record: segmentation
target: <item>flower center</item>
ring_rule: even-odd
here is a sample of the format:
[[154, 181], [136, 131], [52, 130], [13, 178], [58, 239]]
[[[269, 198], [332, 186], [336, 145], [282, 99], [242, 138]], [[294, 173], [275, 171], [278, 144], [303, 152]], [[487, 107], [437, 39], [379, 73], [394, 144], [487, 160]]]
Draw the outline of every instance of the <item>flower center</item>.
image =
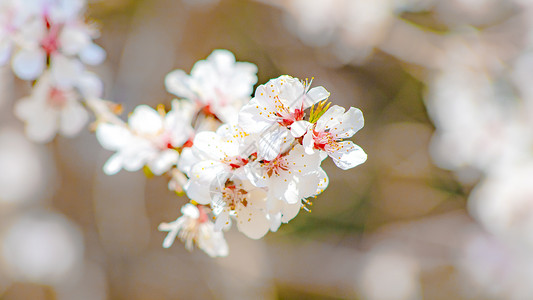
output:
[[52, 53], [56, 52], [59, 47], [59, 36], [60, 26], [56, 25], [52, 25], [49, 21], [48, 18], [45, 18], [46, 26], [48, 30], [47, 34], [46, 35], [41, 41], [41, 46], [49, 57]]
[[248, 205], [247, 196], [248, 192], [236, 186], [234, 182], [228, 180], [225, 187], [222, 192], [222, 206], [226, 209], [230, 210], [235, 211], [238, 206], [241, 205], [245, 207]]
[[228, 165], [234, 170], [239, 168], [245, 165], [249, 162], [249, 160], [240, 156], [236, 156], [234, 157], [225, 157], [223, 160], [224, 163]]
[[275, 174], [277, 176], [279, 176], [282, 171], [288, 171], [289, 169], [287, 163], [285, 159], [281, 157], [279, 157], [271, 161], [264, 161], [265, 166], [267, 170], [267, 174], [270, 178], [271, 177]]
[[314, 147], [316, 149], [317, 149], [325, 151], [327, 146], [328, 150], [333, 151], [340, 149], [340, 145], [335, 140], [332, 134], [328, 132], [318, 132], [313, 131]]
[[47, 104], [56, 109], [62, 109], [66, 104], [68, 100], [68, 98], [66, 94], [66, 92], [54, 87], [52, 87], [49, 91], [49, 93], [47, 99]]
[[285, 106], [279, 98], [277, 95], [274, 99], [275, 103], [274, 106], [276, 110], [276, 116], [280, 118], [279, 124], [286, 127], [290, 126], [290, 125], [296, 121], [301, 121], [304, 117], [304, 112], [303, 107], [300, 109], [296, 109], [292, 113], [289, 108]]

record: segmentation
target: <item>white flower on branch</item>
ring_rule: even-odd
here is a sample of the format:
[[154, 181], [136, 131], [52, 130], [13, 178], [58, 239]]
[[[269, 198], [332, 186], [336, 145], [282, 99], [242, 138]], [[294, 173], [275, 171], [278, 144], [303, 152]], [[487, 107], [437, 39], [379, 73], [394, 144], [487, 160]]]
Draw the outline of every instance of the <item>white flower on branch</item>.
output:
[[352, 168], [365, 162], [368, 157], [362, 148], [350, 141], [343, 141], [343, 139], [351, 137], [364, 126], [364, 120], [362, 112], [359, 109], [352, 107], [345, 113], [345, 108], [335, 105], [330, 108], [313, 124], [307, 121], [296, 121], [291, 128], [292, 136], [299, 137], [303, 136], [302, 143], [305, 149], [306, 153], [311, 154], [318, 150], [325, 151], [333, 160], [338, 167], [344, 170]]
[[[72, 137], [78, 134], [88, 122], [89, 116], [86, 110], [79, 101], [78, 90], [90, 90], [84, 85], [92, 81], [92, 79], [80, 80], [76, 86], [60, 86], [50, 73], [45, 73], [36, 84], [32, 92], [31, 96], [21, 99], [15, 106], [15, 114], [26, 123], [26, 134], [31, 140], [44, 143], [52, 140], [58, 132], [67, 137]], [[86, 77], [92, 77], [91, 73], [83, 73], [79, 79]]]
[[79, 58], [83, 63], [91, 65], [100, 64], [105, 58], [105, 51], [91, 41], [98, 36], [98, 32], [92, 25], [86, 24], [80, 13], [85, 5], [85, 1], [13, 1], [10, 9], [0, 12], [0, 20], [4, 20], [4, 37], [0, 36], [0, 46], [3, 50], [0, 55], [4, 63], [8, 60], [12, 51], [13, 53], [12, 66], [13, 70], [18, 77], [25, 80], [33, 80], [39, 77], [49, 64], [54, 65], [57, 60]]
[[310, 89], [310, 84], [304, 83], [297, 79], [287, 75], [283, 75], [275, 79], [271, 79], [268, 83], [259, 86], [256, 90], [254, 98], [242, 108], [239, 114], [239, 125], [247, 131], [247, 132], [260, 135], [258, 142], [258, 156], [267, 160], [272, 160], [281, 153], [284, 144], [289, 144], [293, 141], [290, 132], [290, 127], [295, 122], [303, 120], [305, 114], [304, 111], [312, 105], [329, 97], [330, 93], [324, 88], [320, 86]]
[[165, 114], [162, 107], [157, 111], [145, 105], [138, 106], [129, 117], [128, 124], [104, 123], [99, 124], [96, 131], [96, 135], [103, 148], [117, 152], [109, 158], [104, 167], [104, 172], [109, 175], [115, 174], [122, 169], [129, 171], [136, 171], [147, 165], [155, 175], [160, 175], [166, 172], [178, 162], [179, 156], [177, 149], [183, 146], [192, 137], [192, 129], [190, 125], [192, 114], [188, 102], [175, 100], [172, 104], [172, 110]]
[[211, 257], [224, 256], [228, 256], [228, 247], [222, 232], [214, 230], [214, 224], [209, 219], [205, 207], [201, 206], [196, 206], [189, 203], [183, 206], [181, 210], [183, 215], [171, 223], [162, 223], [158, 226], [159, 231], [167, 231], [168, 234], [163, 243], [163, 248], [170, 248], [177, 236], [184, 242], [187, 249], [191, 252], [195, 244], [204, 251]]
[[196, 103], [199, 108], [208, 114], [212, 114], [225, 123], [236, 122], [238, 112], [242, 105], [249, 100], [253, 90], [253, 86], [257, 81], [257, 68], [254, 64], [246, 62], [236, 62], [234, 55], [230, 52], [226, 50], [215, 50], [206, 60], [202, 60], [197, 62], [192, 69], [190, 76], [181, 70], [176, 70], [168, 74], [165, 79], [165, 84], [168, 91], [182, 98], [188, 99]]

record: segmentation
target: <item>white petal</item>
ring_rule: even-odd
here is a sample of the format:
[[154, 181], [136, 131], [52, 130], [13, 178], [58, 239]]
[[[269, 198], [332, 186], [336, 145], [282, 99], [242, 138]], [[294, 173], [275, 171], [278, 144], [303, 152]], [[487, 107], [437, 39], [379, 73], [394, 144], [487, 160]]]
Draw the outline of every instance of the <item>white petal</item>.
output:
[[236, 212], [237, 226], [240, 231], [250, 238], [254, 239], [258, 239], [264, 236], [270, 230], [270, 222], [267, 217], [266, 206], [266, 192], [261, 189], [253, 189], [248, 194], [246, 206], [238, 206]]
[[339, 143], [342, 147], [337, 152], [328, 153], [338, 167], [344, 170], [352, 168], [365, 162], [367, 158], [367, 154], [363, 150], [362, 148], [350, 141], [346, 141]]
[[320, 86], [310, 89], [307, 94], [304, 105], [304, 109], [310, 107], [318, 102], [322, 101], [326, 99], [330, 96], [330, 94], [324, 87]]
[[315, 152], [314, 147], [314, 141], [313, 132], [310, 130], [304, 137], [302, 141], [302, 146], [304, 147], [306, 155], [307, 154], [312, 154]]
[[274, 159], [283, 151], [290, 146], [294, 139], [290, 132], [287, 128], [280, 126], [276, 124], [271, 127], [260, 133], [259, 138], [257, 142], [258, 148], [258, 156], [261, 158], [269, 161]]
[[61, 46], [61, 51], [65, 54], [71, 56], [76, 54], [84, 48], [91, 43], [91, 38], [83, 28], [79, 26], [73, 26], [65, 25], [61, 31], [59, 38], [59, 43]]
[[123, 157], [118, 153], [116, 153], [111, 156], [106, 162], [103, 167], [103, 170], [106, 175], [113, 175], [117, 173], [122, 169], [123, 161]]
[[55, 83], [59, 86], [66, 88], [69, 88], [75, 85], [76, 82], [83, 72], [84, 68], [82, 63], [76, 59], [69, 58], [59, 54], [52, 56], [51, 61], [51, 73]]
[[188, 203], [181, 207], [181, 213], [184, 215], [194, 219], [198, 219], [199, 217], [199, 211], [197, 206], [190, 203]]
[[329, 178], [326, 172], [321, 168], [319, 170], [319, 181], [317, 189], [315, 195], [317, 195], [321, 193], [328, 187], [329, 183]]
[[140, 134], [147, 134], [154, 135], [160, 133], [163, 127], [163, 120], [160, 114], [150, 107], [146, 105], [138, 105], [134, 110], [132, 114], [129, 118], [128, 123], [132, 130]]
[[269, 231], [270, 227], [270, 222], [267, 218], [264, 212], [258, 210], [250, 209], [243, 209], [237, 216], [237, 229], [248, 237], [252, 239], [260, 239]]
[[178, 165], [178, 169], [189, 176], [190, 176], [190, 171], [193, 165], [199, 162], [199, 160], [194, 154], [192, 150], [192, 148], [188, 147], [182, 150], [179, 161]]
[[335, 127], [331, 128], [331, 133], [335, 135], [336, 138], [348, 138], [352, 136], [364, 126], [364, 118], [362, 112], [358, 109], [353, 107], [349, 107], [351, 108], [344, 114], [342, 116], [339, 120], [339, 124], [335, 125]]
[[207, 204], [211, 202], [215, 196], [219, 194], [227, 180], [231, 176], [231, 172], [224, 164], [213, 161], [201, 161], [193, 166], [191, 170], [191, 179], [189, 180], [184, 188], [189, 198], [203, 204]]
[[213, 132], [208, 131], [204, 131], [197, 134], [196, 135], [193, 141], [193, 146], [192, 148], [196, 155], [214, 160], [220, 160], [224, 159], [225, 155], [224, 146], [220, 136]]
[[270, 213], [268, 216], [268, 217], [270, 224], [270, 229], [272, 232], [276, 232], [279, 228], [281, 224], [282, 214], [281, 212], [278, 212], [274, 213]]
[[191, 87], [191, 80], [189, 76], [184, 71], [180, 70], [175, 70], [166, 75], [165, 80], [165, 86], [168, 92], [176, 95], [177, 96], [195, 101], [196, 95]]
[[337, 125], [341, 120], [345, 111], [346, 110], [342, 107], [337, 105], [333, 105], [335, 106], [330, 107], [319, 119], [316, 124], [315, 130], [319, 132], [323, 132]]
[[172, 223], [162, 223], [158, 226], [158, 230], [161, 231], [168, 231], [168, 233], [163, 242], [162, 246], [163, 248], [167, 248], [171, 247], [174, 242], [179, 231], [181, 229], [179, 225], [174, 222]]
[[127, 145], [127, 144], [131, 137], [130, 131], [125, 127], [113, 124], [103, 123], [97, 127], [96, 131], [96, 135], [97, 139], [104, 149], [116, 151]]
[[0, 43], [0, 66], [2, 66], [6, 64], [9, 60], [11, 56], [13, 46], [12, 42], [8, 39], [3, 39]]
[[207, 60], [213, 63], [217, 68], [219, 70], [223, 73], [227, 72], [227, 70], [231, 70], [236, 61], [234, 56], [233, 53], [227, 50], [223, 49], [218, 49], [214, 51], [208, 56]]
[[189, 180], [183, 187], [186, 193], [188, 198], [195, 201], [200, 204], [206, 205], [212, 202], [214, 196], [209, 189], [204, 186], [206, 185], [201, 182], [193, 180]]
[[78, 81], [76, 86], [79, 88], [83, 98], [87, 99], [90, 98], [98, 98], [102, 96], [103, 92], [103, 84], [100, 78], [96, 74], [89, 72], [84, 72], [80, 77], [79, 75]]
[[262, 105], [260, 101], [256, 98], [254, 98], [247, 104], [243, 106], [239, 113], [238, 122], [239, 126], [249, 133], [260, 133], [266, 130], [272, 126], [276, 124], [274, 119], [268, 119], [266, 115], [274, 114], [269, 107]]
[[149, 162], [148, 165], [153, 174], [159, 176], [171, 169], [171, 167], [175, 165], [178, 161], [179, 157], [179, 153], [173, 149], [169, 149], [162, 152], [154, 159]]
[[60, 130], [61, 134], [67, 137], [72, 137], [78, 134], [83, 128], [87, 123], [89, 119], [89, 115], [87, 111], [77, 100], [72, 100], [75, 102], [69, 104], [61, 111], [60, 124]]
[[28, 138], [36, 142], [45, 143], [51, 141], [54, 137], [58, 129], [58, 113], [54, 110], [49, 109], [44, 102], [39, 98], [28, 98], [20, 99], [20, 101], [15, 104], [15, 114], [26, 123], [25, 131]]
[[[299, 202], [303, 198], [301, 197], [300, 196], [301, 192], [301, 188], [296, 181], [290, 181], [287, 183], [289, 183], [283, 191], [283, 196], [280, 198], [282, 199], [289, 204], [294, 204]], [[278, 188], [277, 186], [276, 189]]]
[[227, 256], [229, 251], [228, 246], [221, 231], [214, 231], [214, 226], [212, 222], [206, 222], [201, 224], [199, 236], [197, 240], [198, 246], [201, 249], [205, 252], [211, 257], [222, 257]]
[[12, 61], [12, 66], [13, 70], [17, 77], [24, 80], [33, 80], [37, 78], [43, 71], [45, 67], [46, 54], [42, 51], [38, 49], [34, 50], [22, 50], [16, 53]]
[[58, 128], [58, 116], [52, 112], [43, 112], [40, 116], [35, 118], [31, 120], [26, 124], [25, 131], [29, 139], [30, 139], [36, 142], [46, 143], [52, 140], [57, 132]]
[[214, 230], [215, 228], [215, 231], [221, 231], [225, 226], [229, 225], [231, 221], [230, 219], [229, 212], [227, 211], [222, 211], [216, 218]]
[[283, 202], [282, 201], [282, 206], [281, 210], [282, 216], [281, 220], [283, 223], [287, 223], [295, 217], [297, 216], [300, 211], [302, 206], [302, 202], [298, 200], [298, 202], [291, 204]]
[[292, 124], [291, 127], [291, 134], [295, 137], [300, 137], [304, 135], [307, 132], [311, 125], [312, 124], [307, 121], [303, 120], [299, 121], [297, 121]]
[[79, 56], [82, 62], [88, 65], [98, 65], [100, 64], [105, 60], [106, 56], [106, 52], [103, 48], [96, 44], [92, 43], [91, 43], [85, 47], [79, 54]]

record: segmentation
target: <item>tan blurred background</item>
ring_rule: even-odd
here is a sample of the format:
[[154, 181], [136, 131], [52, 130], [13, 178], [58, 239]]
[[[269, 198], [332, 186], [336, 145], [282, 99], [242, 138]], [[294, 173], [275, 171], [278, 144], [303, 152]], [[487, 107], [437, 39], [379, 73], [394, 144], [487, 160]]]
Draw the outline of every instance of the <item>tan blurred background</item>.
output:
[[[5, 254], [0, 265], [0, 299], [308, 299], [446, 300], [453, 299], [533, 299], [533, 291], [519, 281], [533, 274], [533, 267], [516, 270], [513, 256], [467, 214], [467, 197], [480, 178], [474, 173], [453, 173], [436, 167], [429, 152], [434, 129], [424, 102], [439, 90], [430, 86], [449, 62], [444, 57], [465, 56], [449, 48], [485, 31], [495, 53], [482, 52], [488, 56], [508, 57], [515, 55], [526, 31], [519, 4], [497, 0], [409, 1], [367, 0], [351, 1], [139, 0], [90, 1], [88, 15], [99, 24], [102, 34], [97, 41], [108, 53], [106, 62], [95, 70], [103, 79], [106, 87], [105, 98], [121, 103], [127, 113], [140, 104], [169, 104], [172, 97], [163, 87], [164, 75], [177, 68], [189, 72], [195, 61], [206, 58], [213, 49], [229, 49], [240, 60], [257, 64], [259, 84], [285, 73], [299, 78], [314, 77], [314, 85], [322, 85], [330, 91], [332, 103], [361, 108], [367, 125], [353, 139], [369, 154], [366, 164], [343, 172], [326, 159], [324, 168], [331, 178], [329, 188], [313, 202], [312, 213], [302, 211], [296, 220], [258, 241], [248, 239], [233, 228], [226, 236], [230, 247], [229, 257], [213, 259], [198, 250], [189, 253], [178, 241], [169, 250], [161, 247], [165, 234], [157, 231], [157, 224], [174, 220], [185, 201], [167, 189], [167, 178], [146, 178], [142, 172], [104, 176], [102, 166], [111, 153], [103, 150], [89, 129], [74, 139], [58, 137], [49, 145], [33, 145], [22, 136], [23, 125], [12, 116], [13, 102], [28, 92], [29, 85], [13, 77], [6, 68], [1, 70], [5, 98], [0, 103], [0, 181], [0, 190], [6, 190], [0, 205], [0, 232]], [[9, 201], [10, 190], [23, 195], [20, 202]], [[533, 265], [527, 255], [518, 265]], [[47, 263], [26, 260], [45, 256]]]

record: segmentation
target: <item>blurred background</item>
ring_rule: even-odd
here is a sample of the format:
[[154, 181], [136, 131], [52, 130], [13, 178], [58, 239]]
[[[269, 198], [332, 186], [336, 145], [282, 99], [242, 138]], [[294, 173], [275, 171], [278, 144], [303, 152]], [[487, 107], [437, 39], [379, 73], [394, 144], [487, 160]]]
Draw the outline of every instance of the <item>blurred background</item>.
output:
[[106, 62], [94, 70], [105, 80], [105, 98], [122, 104], [126, 113], [139, 104], [169, 104], [173, 97], [164, 90], [164, 75], [177, 68], [189, 72], [193, 64], [219, 48], [231, 50], [239, 60], [257, 64], [260, 84], [285, 73], [299, 78], [314, 77], [314, 85], [328, 88], [333, 103], [362, 109], [367, 124], [353, 139], [369, 154], [367, 163], [345, 172], [326, 159], [324, 167], [330, 178], [329, 188], [315, 200], [311, 214], [303, 211], [294, 221], [259, 241], [250, 240], [233, 229], [226, 235], [230, 249], [229, 257], [213, 259], [198, 249], [189, 253], [179, 241], [168, 250], [161, 247], [165, 234], [157, 231], [157, 224], [174, 220], [186, 200], [168, 190], [166, 177], [146, 178], [142, 172], [104, 176], [102, 166], [111, 153], [102, 149], [89, 128], [73, 140], [59, 136], [51, 143], [39, 146], [25, 139], [22, 123], [13, 116], [13, 102], [29, 92], [30, 84], [14, 78], [7, 66], [0, 70], [0, 282], [0, 299], [129, 299], [367, 299], [371, 300], [466, 299], [533, 299], [533, 21], [533, 1], [525, 0], [193, 0], [90, 0], [87, 15], [99, 25], [102, 33], [97, 41], [108, 53]]

